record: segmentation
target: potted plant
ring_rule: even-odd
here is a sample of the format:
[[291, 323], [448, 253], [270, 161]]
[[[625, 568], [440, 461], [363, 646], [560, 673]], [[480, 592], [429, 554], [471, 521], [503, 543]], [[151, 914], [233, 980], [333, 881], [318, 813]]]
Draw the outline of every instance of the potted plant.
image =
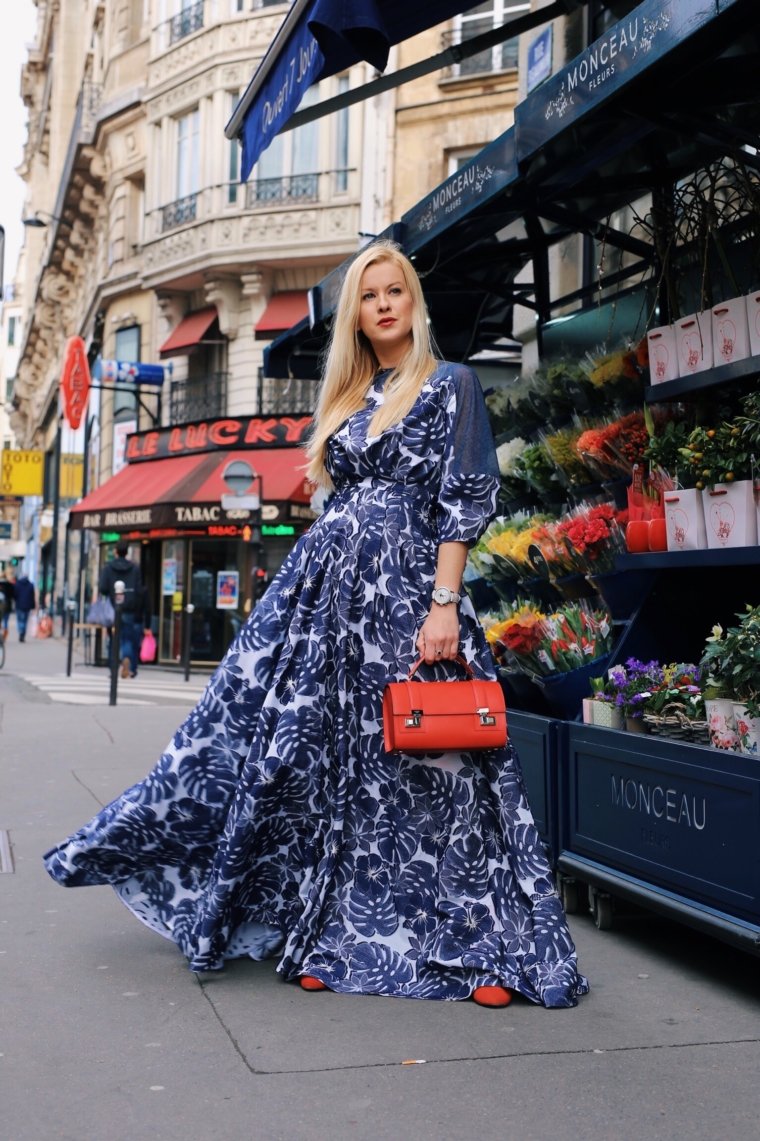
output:
[[730, 698], [732, 709], [732, 726], [740, 751], [750, 755], [758, 755], [760, 745], [760, 607], [747, 607], [746, 613], [737, 615], [740, 619], [739, 626], [729, 628], [725, 634], [720, 626], [713, 627], [713, 636], [708, 639], [701, 665], [709, 671], [711, 679], [728, 695], [721, 700], [727, 704]]
[[705, 711], [705, 703], [700, 684], [701, 675], [699, 667], [689, 664], [674, 664], [663, 668], [661, 684], [652, 688], [650, 698], [645, 702], [643, 718], [648, 731], [653, 734], [701, 744], [710, 744], [709, 729]]
[[643, 717], [646, 704], [654, 692], [663, 682], [663, 672], [658, 662], [644, 663], [634, 658], [629, 658], [624, 666], [617, 666], [610, 671], [607, 692], [612, 698], [629, 732], [646, 733], [646, 727]]
[[689, 462], [697, 475], [696, 486], [702, 493], [708, 548], [738, 547], [758, 544], [758, 530], [752, 476], [752, 443], [737, 424], [723, 423], [712, 429], [698, 428], [691, 434], [688, 449], [693, 453]]

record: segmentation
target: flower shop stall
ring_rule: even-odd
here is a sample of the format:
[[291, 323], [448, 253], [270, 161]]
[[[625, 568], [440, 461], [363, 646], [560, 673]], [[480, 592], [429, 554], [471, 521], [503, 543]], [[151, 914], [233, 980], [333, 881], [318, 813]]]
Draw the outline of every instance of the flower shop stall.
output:
[[[514, 339], [516, 306], [534, 312], [539, 364], [485, 392], [503, 481], [498, 517], [470, 553], [465, 580], [493, 651], [508, 701], [510, 730], [520, 754], [529, 795], [568, 910], [591, 904], [599, 927], [611, 925], [618, 899], [636, 901], [760, 955], [760, 544], [760, 78], [760, 11], [755, 0], [644, 0], [604, 35], [518, 105], [513, 126], [389, 229], [421, 272], [432, 323], [444, 357], [473, 364]], [[271, 345], [265, 368], [268, 375], [314, 375], [346, 266], [342, 266], [312, 291], [310, 317]], [[567, 292], [554, 250], [581, 235], [588, 256], [582, 285]]]

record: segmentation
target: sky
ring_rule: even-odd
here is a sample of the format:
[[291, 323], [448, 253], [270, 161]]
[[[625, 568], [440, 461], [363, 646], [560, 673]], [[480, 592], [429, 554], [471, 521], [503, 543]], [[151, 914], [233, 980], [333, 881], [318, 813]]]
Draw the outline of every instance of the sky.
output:
[[0, 106], [2, 110], [2, 119], [0, 155], [0, 223], [5, 229], [5, 254], [4, 279], [6, 283], [13, 280], [19, 250], [23, 242], [23, 227], [20, 220], [23, 208], [25, 185], [14, 170], [21, 163], [26, 135], [27, 111], [19, 96], [21, 67], [26, 57], [25, 45], [34, 39], [36, 27], [36, 8], [31, 0], [3, 0], [2, 32], [0, 39]]

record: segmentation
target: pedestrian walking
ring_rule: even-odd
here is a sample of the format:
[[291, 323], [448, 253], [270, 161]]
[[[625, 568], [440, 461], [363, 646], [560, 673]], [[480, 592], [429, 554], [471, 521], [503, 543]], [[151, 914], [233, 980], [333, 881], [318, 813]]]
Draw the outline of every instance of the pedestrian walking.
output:
[[137, 673], [139, 654], [143, 633], [149, 631], [151, 622], [147, 593], [143, 587], [140, 568], [127, 557], [129, 546], [127, 542], [119, 542], [116, 546], [116, 557], [105, 565], [101, 572], [98, 587], [99, 596], [107, 597], [115, 607], [115, 583], [121, 580], [124, 584], [124, 599], [122, 607], [120, 647], [121, 671], [122, 678], [135, 677]]
[[3, 572], [0, 578], [0, 594], [2, 601], [2, 637], [3, 641], [7, 640], [9, 621], [15, 595], [15, 583], [12, 573], [8, 572]]
[[17, 580], [15, 584], [14, 598], [16, 613], [19, 642], [25, 642], [29, 613], [36, 608], [36, 590], [26, 574], [22, 574]]
[[327, 509], [296, 545], [229, 649], [202, 698], [149, 776], [44, 857], [50, 875], [65, 886], [109, 883], [143, 923], [178, 943], [196, 973], [220, 968], [226, 958], [279, 956], [278, 972], [305, 988], [447, 1000], [472, 998], [486, 1006], [506, 1006], [514, 990], [547, 1007], [571, 1007], [588, 989], [529, 807], [514, 747], [424, 757], [384, 751], [381, 708], [385, 682], [403, 680], [420, 654], [429, 665], [463, 655], [486, 679], [496, 678], [493, 661], [470, 599], [458, 595], [467, 552], [495, 513], [500, 474], [479, 380], [469, 368], [435, 360], [421, 287], [414, 268], [391, 242], [378, 242], [359, 253], [348, 270], [339, 302], [310, 445], [310, 478], [335, 490]]

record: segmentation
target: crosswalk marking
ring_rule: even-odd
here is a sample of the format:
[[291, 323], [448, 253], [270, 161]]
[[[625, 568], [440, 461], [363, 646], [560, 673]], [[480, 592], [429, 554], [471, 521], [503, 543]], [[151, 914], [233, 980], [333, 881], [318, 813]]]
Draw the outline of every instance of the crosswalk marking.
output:
[[[91, 705], [108, 704], [110, 689], [110, 679], [107, 674], [100, 677], [68, 677], [64, 674], [54, 675], [22, 674], [22, 679], [48, 695], [53, 702], [70, 704]], [[122, 705], [147, 706], [162, 704], [168, 699], [177, 702], [195, 704], [205, 691], [205, 683], [199, 687], [198, 682], [194, 684], [162, 678], [154, 682], [150, 680], [120, 679], [117, 702]]]

